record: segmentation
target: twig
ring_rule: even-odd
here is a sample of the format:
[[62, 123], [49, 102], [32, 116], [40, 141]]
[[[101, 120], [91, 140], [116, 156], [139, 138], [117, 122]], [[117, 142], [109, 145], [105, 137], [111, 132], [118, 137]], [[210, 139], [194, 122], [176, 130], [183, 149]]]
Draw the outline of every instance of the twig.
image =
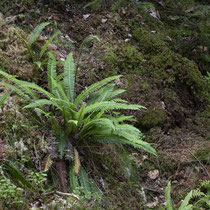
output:
[[58, 191], [54, 192], [59, 195], [68, 196], [73, 197], [80, 201], [80, 200], [79, 196], [76, 195], [72, 193], [66, 193]]

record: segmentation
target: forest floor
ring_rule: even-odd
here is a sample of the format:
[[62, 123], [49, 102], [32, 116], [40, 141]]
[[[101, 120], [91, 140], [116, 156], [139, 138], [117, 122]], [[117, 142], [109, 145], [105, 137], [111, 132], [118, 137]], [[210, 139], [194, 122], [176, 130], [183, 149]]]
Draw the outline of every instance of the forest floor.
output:
[[[51, 46], [50, 51], [56, 55], [58, 60], [64, 59], [71, 51], [76, 59], [80, 54], [78, 81], [78, 92], [94, 82], [111, 75], [122, 74], [124, 78], [117, 82], [119, 86], [128, 90], [123, 96], [130, 102], [145, 106], [147, 110], [136, 113], [131, 112], [137, 119], [136, 125], [145, 134], [145, 141], [151, 142], [160, 156], [155, 157], [133, 148], [123, 148], [97, 145], [95, 149], [90, 145], [86, 152], [88, 158], [82, 162], [90, 176], [104, 193], [106, 201], [97, 208], [112, 209], [143, 209], [156, 208], [165, 202], [165, 187], [170, 179], [172, 183], [172, 194], [176, 204], [192, 189], [197, 187], [201, 180], [210, 180], [210, 109], [208, 103], [199, 98], [198, 94], [206, 91], [202, 84], [204, 80], [195, 63], [174, 51], [170, 46], [170, 36], [167, 32], [161, 18], [155, 18], [149, 15], [142, 14], [132, 8], [123, 7], [113, 12], [105, 8], [101, 11], [92, 12], [88, 9], [83, 9], [79, 4], [71, 5], [67, 11], [58, 10], [50, 8], [42, 10], [41, 7], [30, 9], [26, 6], [16, 4], [16, 8], [11, 8], [4, 16], [7, 23], [7, 31], [11, 26], [19, 27], [29, 34], [34, 27], [43, 22], [49, 21], [53, 24], [47, 28], [42, 35], [47, 40], [55, 30], [60, 29], [61, 34]], [[21, 61], [16, 57], [13, 64], [7, 61], [8, 68], [10, 73], [17, 74], [23, 79], [35, 81], [43, 87], [46, 83], [46, 71], [39, 72], [35, 66], [26, 61], [21, 68], [21, 74], [18, 73]], [[84, 44], [84, 49], [80, 49], [82, 41], [90, 35], [96, 35], [102, 40]], [[126, 175], [127, 163], [123, 157], [124, 153], [128, 155], [132, 161], [130, 171], [134, 171], [134, 176]], [[16, 56], [22, 56], [20, 51], [16, 50], [19, 46], [14, 44], [17, 40], [7, 42], [13, 54], [15, 49]], [[44, 128], [36, 128], [33, 132], [37, 131], [40, 136], [47, 136], [45, 140], [49, 139], [51, 134]], [[7, 131], [3, 131], [1, 138], [6, 139]], [[45, 156], [44, 151], [40, 151], [41, 157]], [[87, 208], [96, 208], [93, 203]], [[24, 134], [18, 134], [20, 138]], [[8, 59], [13, 56], [8, 55]], [[118, 165], [122, 164], [124, 168]], [[116, 157], [121, 154], [120, 158]], [[41, 159], [36, 157], [33, 159]]]

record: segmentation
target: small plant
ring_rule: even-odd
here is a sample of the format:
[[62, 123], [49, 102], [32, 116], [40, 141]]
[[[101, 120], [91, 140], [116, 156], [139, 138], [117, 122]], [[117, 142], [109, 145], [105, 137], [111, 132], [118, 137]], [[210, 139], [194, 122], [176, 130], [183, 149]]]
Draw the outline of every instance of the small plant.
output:
[[12, 205], [19, 205], [24, 203], [23, 195], [24, 191], [24, 189], [16, 186], [16, 185], [11, 182], [11, 180], [1, 175], [0, 176], [0, 199], [3, 203], [3, 205], [11, 206]]
[[0, 72], [4, 79], [15, 84], [14, 86], [6, 82], [0, 82], [3, 85], [11, 89], [25, 99], [28, 104], [23, 108], [34, 108], [39, 112], [51, 120], [52, 128], [56, 135], [58, 146], [57, 152], [58, 156], [55, 160], [61, 187], [61, 191], [67, 192], [67, 184], [66, 159], [70, 168], [69, 174], [71, 190], [73, 192], [81, 186], [84, 190], [86, 197], [90, 198], [90, 191], [93, 192], [96, 187], [92, 185], [85, 170], [81, 165], [79, 152], [82, 142], [96, 141], [103, 143], [128, 144], [146, 151], [157, 156], [155, 149], [148, 143], [142, 140], [143, 136], [139, 130], [132, 125], [124, 122], [133, 121], [133, 117], [123, 115], [117, 116], [111, 111], [120, 109], [127, 110], [139, 110], [145, 107], [138, 105], [131, 105], [117, 96], [126, 91], [122, 89], [116, 89], [113, 81], [120, 78], [122, 75], [109, 77], [93, 84], [81, 92], [80, 94], [76, 95], [75, 81], [76, 77], [75, 66], [72, 54], [69, 54], [64, 64], [64, 72], [57, 76], [56, 67], [57, 62], [53, 54], [49, 53], [48, 72], [48, 91], [33, 83], [19, 80], [13, 76], [1, 71]]
[[35, 63], [39, 68], [47, 61], [41, 61], [42, 58], [47, 50], [48, 45], [59, 35], [60, 31], [58, 30], [51, 36], [49, 40], [45, 43], [40, 52], [37, 60], [36, 61], [36, 57], [32, 49], [32, 46], [37, 39], [40, 35], [44, 28], [50, 24], [50, 22], [46, 22], [42, 23], [36, 27], [35, 28], [32, 32], [30, 37], [29, 40], [24, 39], [16, 30], [16, 33], [22, 41], [26, 47], [29, 53], [30, 57], [34, 64]]
[[[203, 207], [210, 208], [210, 181], [208, 180], [206, 181], [201, 181], [200, 185], [197, 189], [193, 190], [190, 191], [186, 196], [182, 202], [178, 210], [187, 210], [196, 209], [200, 209]], [[171, 210], [175, 209], [174, 205], [172, 204], [171, 195], [171, 182], [169, 182], [166, 188], [165, 194], [166, 204], [166, 208], [167, 210]], [[206, 193], [202, 192], [201, 190], [202, 188], [206, 190]], [[190, 202], [193, 204], [189, 204], [190, 200], [194, 200], [195, 201]], [[196, 200], [194, 199], [198, 199]]]

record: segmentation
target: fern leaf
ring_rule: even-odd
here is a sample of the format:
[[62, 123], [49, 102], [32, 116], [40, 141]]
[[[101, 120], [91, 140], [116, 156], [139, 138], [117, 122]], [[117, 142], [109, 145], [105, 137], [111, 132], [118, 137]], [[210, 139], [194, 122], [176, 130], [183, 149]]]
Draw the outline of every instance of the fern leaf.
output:
[[32, 33], [28, 42], [28, 45], [31, 46], [36, 40], [40, 35], [42, 31], [46, 26], [50, 24], [50, 22], [46, 22], [42, 23], [36, 27], [35, 28]]
[[50, 99], [51, 97], [52, 99], [53, 95], [39, 86], [34, 83], [27, 82], [23, 81], [25, 82], [21, 85], [18, 85], [22, 88], [26, 88], [24, 87], [34, 89], [38, 91], [43, 94]]
[[166, 209], [169, 210], [173, 210], [173, 206], [171, 200], [171, 182], [169, 182], [166, 188], [165, 193], [166, 205]]
[[9, 96], [9, 92], [7, 90], [2, 97], [0, 99], [0, 109], [1, 107], [4, 103], [8, 97]]
[[52, 79], [55, 79], [56, 77], [56, 60], [53, 54], [51, 53], [49, 53], [49, 59], [47, 68], [48, 72], [48, 86], [49, 88], [51, 93], [54, 93], [54, 91], [52, 83]]
[[56, 104], [50, 100], [45, 99], [41, 99], [39, 100], [38, 100], [27, 105], [23, 107], [24, 109], [27, 108], [34, 108], [45, 105], [52, 105], [56, 106]]
[[54, 95], [59, 99], [61, 99], [67, 101], [68, 101], [67, 95], [66, 94], [62, 86], [62, 85], [52, 78], [51, 77], [53, 92], [54, 90]]
[[52, 128], [56, 135], [59, 135], [59, 130], [60, 132], [59, 128], [59, 124], [55, 117], [51, 116], [50, 118], [52, 126]]
[[58, 150], [60, 155], [60, 159], [62, 159], [64, 155], [66, 145], [67, 141], [65, 133], [62, 131], [60, 131], [56, 138], [58, 143]]
[[110, 134], [115, 130], [115, 126], [113, 125], [112, 121], [106, 118], [102, 118], [100, 119], [92, 120], [88, 123], [85, 125], [84, 126], [82, 130], [81, 131], [81, 138], [83, 138], [88, 135], [95, 134]]
[[139, 105], [135, 105], [123, 104], [114, 102], [110, 102], [104, 101], [106, 102], [102, 102], [96, 103], [87, 107], [86, 107], [85, 111], [85, 115], [86, 113], [97, 112], [103, 110], [107, 111], [110, 110], [124, 109], [127, 110], [139, 110], [140, 108], [144, 108], [143, 106]]
[[48, 46], [60, 33], [59, 29], [57, 32], [56, 30], [56, 33], [50, 37], [50, 38], [44, 45], [40, 53], [39, 59], [40, 57], [40, 60], [46, 51]]
[[86, 106], [85, 102], [77, 113], [76, 116], [77, 121], [78, 119], [78, 127], [80, 125], [84, 117], [84, 111]]
[[121, 75], [116, 76], [110, 77], [109, 77], [105, 79], [95, 83], [91, 85], [86, 89], [81, 92], [76, 98], [75, 101], [75, 105], [77, 106], [86, 98], [92, 93], [96, 91], [110, 82], [116, 79], [121, 77]]
[[70, 188], [70, 192], [75, 193], [77, 193], [80, 194], [76, 191], [78, 191], [79, 187], [78, 177], [75, 175], [73, 167], [70, 167], [69, 174], [69, 178]]
[[118, 89], [114, 91], [110, 94], [109, 100], [110, 99], [112, 99], [117, 96], [125, 92], [127, 90], [122, 89]]
[[136, 122], [136, 120], [132, 117], [134, 116], [125, 116], [121, 115], [123, 116], [117, 117], [117, 121], [119, 122], [128, 121], [132, 122]]
[[137, 148], [139, 148], [145, 150], [145, 151], [154, 155], [157, 156], [157, 154], [154, 148], [148, 143], [144, 141], [139, 139], [135, 136], [131, 134], [126, 132], [125, 132], [118, 131], [114, 132], [114, 134], [119, 136], [122, 137], [122, 143], [127, 144], [129, 144]]
[[139, 139], [143, 137], [143, 136], [139, 129], [138, 129], [132, 125], [126, 124], [118, 124], [120, 125], [116, 125], [116, 132], [123, 131], [121, 132], [126, 132], [133, 135], [137, 138], [139, 138]]
[[81, 167], [81, 170], [78, 176], [79, 176], [79, 180], [82, 187], [83, 187], [83, 191], [85, 195], [86, 198], [89, 199], [91, 198], [91, 191], [89, 181], [88, 175], [87, 174], [83, 167]]
[[[181, 205], [178, 209], [178, 210], [189, 209], [188, 204], [190, 200], [192, 197], [192, 191], [190, 191], [185, 198]], [[189, 206], [191, 207], [191, 205]], [[193, 208], [189, 208], [191, 209]]]
[[64, 71], [64, 88], [67, 96], [69, 100], [69, 101], [73, 103], [74, 101], [75, 82], [75, 67], [72, 53], [70, 53], [67, 57], [66, 62], [65, 60]]
[[17, 179], [20, 183], [27, 187], [31, 189], [32, 187], [33, 189], [33, 187], [30, 182], [28, 182], [22, 173], [16, 166], [13, 162], [9, 161], [9, 162], [4, 163], [5, 168], [9, 171], [11, 175]]
[[106, 99], [110, 97], [110, 96], [113, 91], [115, 84], [109, 84], [107, 85], [106, 86], [102, 88], [98, 91], [90, 96], [90, 98], [87, 103], [88, 106], [97, 102], [105, 101], [109, 101], [107, 100]]
[[80, 171], [81, 165], [79, 154], [76, 148], [74, 146], [74, 160], [75, 158], [74, 163], [74, 171], [75, 175], [78, 175]]
[[0, 84], [6, 87], [7, 87], [12, 90], [16, 93], [23, 98], [28, 101], [29, 100], [30, 100], [29, 96], [26, 95], [23, 91], [19, 89], [15, 86], [7, 83], [1, 82], [0, 83]]
[[23, 42], [29, 53], [30, 57], [34, 63], [34, 56], [30, 46], [28, 42], [26, 42], [28, 41], [24, 39], [21, 35], [22, 34], [19, 34], [15, 29], [15, 32], [17, 35], [21, 40]]

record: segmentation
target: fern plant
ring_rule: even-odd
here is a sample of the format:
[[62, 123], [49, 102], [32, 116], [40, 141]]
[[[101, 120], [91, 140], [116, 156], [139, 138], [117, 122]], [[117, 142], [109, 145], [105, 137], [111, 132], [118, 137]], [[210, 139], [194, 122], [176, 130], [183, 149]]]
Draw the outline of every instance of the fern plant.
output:
[[[210, 181], [208, 180], [204, 181], [201, 181], [200, 186], [196, 189], [190, 191], [186, 196], [182, 202], [178, 210], [186, 210], [201, 209], [205, 204], [205, 207], [210, 208]], [[171, 182], [169, 182], [166, 188], [165, 192], [166, 208], [167, 210], [171, 210], [175, 209], [174, 205], [172, 204], [171, 195]], [[207, 192], [205, 193], [201, 191], [201, 188], [203, 188], [207, 189]], [[194, 201], [189, 204], [190, 200], [193, 200], [194, 198]], [[198, 200], [195, 200], [196, 199]]]
[[[155, 149], [148, 143], [142, 140], [143, 137], [140, 131], [132, 125], [125, 123], [133, 120], [133, 116], [114, 116], [113, 111], [116, 110], [139, 110], [145, 108], [140, 105], [131, 105], [117, 96], [126, 90], [120, 89], [116, 89], [114, 81], [115, 80], [121, 77], [121, 75], [109, 77], [101, 81], [94, 83], [77, 95], [76, 96], [75, 79], [75, 66], [72, 53], [68, 55], [64, 63], [64, 72], [58, 75], [57, 76], [56, 67], [57, 62], [53, 54], [49, 53], [48, 72], [48, 91], [33, 83], [19, 80], [13, 76], [1, 71], [0, 72], [4, 79], [11, 82], [2, 81], [0, 84], [9, 88], [18, 94], [26, 100], [28, 104], [23, 108], [33, 108], [51, 120], [52, 128], [56, 134], [58, 145], [59, 162], [60, 166], [57, 168], [62, 168], [60, 180], [62, 180], [64, 186], [67, 181], [64, 181], [67, 173], [65, 172], [66, 167], [64, 159], [68, 160], [73, 163], [71, 168], [72, 168], [78, 180], [78, 174], [85, 173], [81, 166], [79, 154], [80, 142], [97, 141], [103, 143], [126, 144], [142, 149], [154, 155], [157, 155]], [[79, 180], [80, 185], [86, 186], [87, 180], [85, 181], [84, 177], [89, 177], [85, 174], [82, 179]], [[66, 187], [63, 187], [62, 191], [67, 191]], [[71, 175], [71, 181], [75, 178]], [[59, 117], [62, 116], [62, 121]]]
[[38, 58], [36, 58], [35, 54], [32, 49], [32, 47], [33, 45], [40, 35], [44, 28], [50, 24], [50, 22], [44, 22], [39, 25], [35, 27], [35, 28], [32, 32], [30, 37], [29, 40], [24, 39], [16, 30], [16, 33], [18, 36], [22, 41], [27, 49], [31, 59], [33, 63], [34, 63], [40, 68], [43, 63], [45, 63], [40, 60], [43, 58], [43, 56], [47, 50], [48, 45], [59, 35], [60, 31], [58, 29], [43, 46], [39, 54]]

